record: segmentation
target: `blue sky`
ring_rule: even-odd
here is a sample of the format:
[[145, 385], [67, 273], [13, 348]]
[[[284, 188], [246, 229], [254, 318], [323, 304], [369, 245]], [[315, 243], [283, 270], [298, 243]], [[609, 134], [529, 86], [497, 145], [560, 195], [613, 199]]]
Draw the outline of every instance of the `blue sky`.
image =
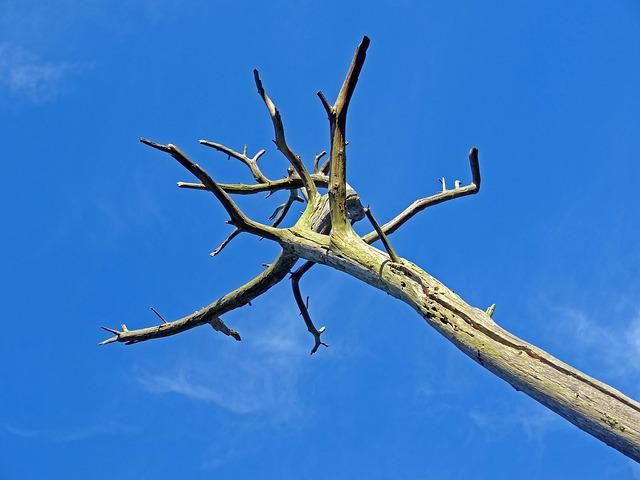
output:
[[[466, 151], [478, 145], [484, 186], [480, 194], [427, 210], [391, 238], [397, 252], [424, 267], [477, 307], [497, 303], [495, 320], [506, 328], [632, 396], [640, 398], [640, 234], [636, 183], [640, 176], [637, 141], [640, 131], [640, 5], [634, 0], [609, 1], [296, 2], [60, 1], [4, 0], [0, 4], [0, 117], [3, 164], [1, 262], [3, 330], [0, 340], [0, 479], [278, 478], [458, 479], [475, 478], [640, 478], [640, 470], [627, 459], [555, 416], [466, 358], [404, 305], [337, 272], [318, 267], [302, 283], [315, 321], [326, 326], [329, 348], [309, 357], [310, 342], [286, 281], [255, 302], [224, 317], [244, 335], [239, 344], [207, 328], [136, 346], [95, 346], [104, 336], [98, 325], [141, 327], [156, 322], [149, 305], [176, 319], [245, 282], [276, 255], [277, 246], [242, 236], [214, 260], [207, 255], [229, 232], [224, 212], [208, 195], [175, 189], [174, 181], [191, 179], [173, 160], [136, 142], [140, 136], [178, 144], [221, 181], [250, 180], [242, 166], [196, 144], [201, 137], [236, 148], [269, 149], [262, 163], [270, 176], [282, 176], [287, 164], [274, 150], [269, 120], [254, 88], [251, 70], [258, 66], [268, 91], [281, 109], [291, 145], [308, 161], [328, 144], [326, 120], [315, 90], [335, 96], [358, 40], [366, 33], [373, 40], [349, 116], [349, 179], [382, 222], [416, 199], [438, 191], [437, 177], [469, 179]], [[240, 202], [254, 217], [265, 219], [279, 199]]]

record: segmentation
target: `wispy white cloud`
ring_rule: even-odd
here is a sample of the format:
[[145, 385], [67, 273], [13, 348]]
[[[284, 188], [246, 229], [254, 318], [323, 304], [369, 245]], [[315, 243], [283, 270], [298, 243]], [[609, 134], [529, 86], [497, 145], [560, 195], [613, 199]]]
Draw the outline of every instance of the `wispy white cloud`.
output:
[[554, 322], [554, 328], [555, 338], [563, 338], [563, 347], [578, 357], [581, 362], [587, 362], [604, 366], [610, 375], [620, 378], [640, 374], [640, 314], [631, 317], [628, 322], [598, 322], [592, 319], [590, 315], [579, 309], [565, 307], [556, 309], [561, 318]]
[[24, 427], [11, 424], [4, 424], [3, 427], [6, 432], [15, 436], [27, 439], [35, 439], [56, 442], [68, 442], [79, 441], [101, 436], [109, 436], [125, 434], [129, 434], [133, 432], [132, 428], [124, 424], [115, 422], [102, 423], [84, 426], [71, 429], [47, 429]]
[[304, 335], [306, 331], [294, 322], [299, 321], [296, 314], [287, 307], [275, 308], [269, 316], [273, 319], [269, 328], [263, 331], [243, 329], [243, 344], [229, 344], [220, 349], [198, 352], [198, 362], [186, 358], [172, 369], [153, 371], [146, 370], [137, 376], [138, 383], [148, 392], [177, 394], [193, 400], [207, 402], [238, 415], [268, 412], [274, 418], [284, 420], [300, 415], [302, 411], [299, 383], [303, 374], [303, 359], [308, 359], [311, 340]]
[[53, 99], [58, 93], [65, 78], [81, 69], [79, 65], [66, 62], [59, 62], [43, 60], [33, 53], [9, 43], [1, 43], [0, 48], [0, 86], [15, 94], [23, 95], [36, 102], [42, 102]]
[[523, 433], [529, 441], [538, 446], [543, 446], [544, 437], [549, 431], [561, 427], [564, 421], [556, 414], [536, 403], [530, 402], [526, 405], [515, 409], [511, 406], [503, 406], [499, 408], [492, 406], [490, 411], [474, 410], [468, 413], [473, 424], [489, 438], [497, 438], [510, 434], [515, 430]]

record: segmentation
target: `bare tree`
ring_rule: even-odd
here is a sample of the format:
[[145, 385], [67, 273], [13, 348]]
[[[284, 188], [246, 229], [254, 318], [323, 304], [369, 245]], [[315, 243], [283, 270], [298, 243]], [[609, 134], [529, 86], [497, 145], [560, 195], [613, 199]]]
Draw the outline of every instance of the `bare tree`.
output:
[[[320, 165], [324, 152], [317, 155], [311, 173], [287, 142], [280, 112], [265, 90], [257, 70], [254, 75], [258, 93], [266, 106], [274, 127], [276, 146], [291, 164], [286, 178], [274, 180], [265, 177], [258, 164], [264, 149], [249, 157], [246, 146], [241, 153], [220, 144], [202, 140], [201, 144], [233, 157], [247, 166], [255, 180], [253, 184], [220, 184], [173, 144], [162, 145], [145, 139], [140, 140], [145, 144], [167, 153], [198, 179], [199, 183], [178, 182], [180, 188], [199, 189], [212, 193], [228, 213], [234, 231], [211, 255], [216, 255], [239, 233], [244, 232], [276, 242], [282, 247], [279, 256], [261, 273], [247, 283], [194, 313], [173, 321], [168, 321], [154, 310], [162, 322], [156, 326], [132, 330], [123, 325], [120, 330], [102, 327], [114, 335], [100, 344], [119, 343], [130, 344], [173, 335], [205, 324], [240, 341], [240, 335], [222, 322], [221, 315], [248, 304], [290, 274], [294, 296], [305, 323], [314, 340], [311, 354], [324, 344], [320, 338], [325, 329], [315, 327], [300, 289], [300, 279], [315, 264], [322, 264], [344, 272], [407, 303], [429, 324], [477, 363], [585, 431], [636, 461], [640, 461], [640, 404], [611, 387], [558, 360], [546, 352], [506, 331], [492, 320], [493, 305], [485, 310], [468, 305], [455, 293], [419, 267], [396, 254], [390, 244], [388, 237], [419, 212], [431, 206], [479, 192], [481, 181], [477, 147], [469, 151], [471, 182], [464, 186], [456, 179], [453, 188], [448, 188], [443, 177], [441, 192], [415, 201], [387, 223], [379, 225], [370, 210], [363, 208], [357, 193], [346, 181], [346, 136], [347, 112], [370, 42], [365, 36], [358, 48], [333, 106], [320, 91], [318, 95], [328, 117], [331, 143], [329, 159]], [[289, 199], [275, 210], [269, 225], [254, 221], [238, 208], [230, 195], [246, 195], [289, 190]], [[291, 228], [278, 227], [295, 201], [306, 202], [306, 208]], [[361, 238], [351, 226], [366, 217], [374, 229]], [[379, 239], [384, 251], [372, 246]], [[292, 270], [300, 259], [305, 261], [297, 270]], [[327, 189], [328, 194], [321, 194], [319, 189]]]

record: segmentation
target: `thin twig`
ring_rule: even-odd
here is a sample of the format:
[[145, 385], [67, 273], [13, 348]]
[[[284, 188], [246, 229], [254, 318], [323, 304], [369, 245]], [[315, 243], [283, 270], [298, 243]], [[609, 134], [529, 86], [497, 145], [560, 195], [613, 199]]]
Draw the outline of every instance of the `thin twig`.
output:
[[224, 190], [197, 164], [193, 162], [177, 147], [171, 144], [164, 145], [151, 141], [147, 139], [141, 138], [140, 141], [149, 146], [168, 153], [184, 167], [200, 180], [207, 190], [211, 191], [228, 213], [232, 224], [241, 229], [273, 240], [278, 240], [279, 236], [277, 231], [271, 227], [259, 223], [249, 219], [240, 209]]
[[307, 261], [301, 267], [291, 274], [292, 286], [294, 298], [308, 330], [314, 338], [314, 345], [311, 350], [310, 354], [314, 354], [321, 345], [327, 347], [329, 346], [321, 340], [321, 335], [327, 329], [324, 327], [316, 328], [309, 313], [308, 306], [308, 296], [307, 298], [307, 302], [304, 301], [301, 293], [299, 283], [301, 278], [315, 263]]
[[150, 307], [150, 310], [165, 324], [169, 323], [154, 307]]
[[243, 231], [240, 228], [236, 227], [229, 235], [216, 249], [212, 251], [209, 255], [213, 257], [217, 256], [231, 241]]
[[257, 161], [267, 151], [263, 149], [260, 150], [251, 158], [247, 156], [247, 146], [245, 145], [242, 154], [221, 144], [205, 140], [200, 140], [199, 143], [206, 146], [213, 148], [228, 155], [230, 157], [236, 158], [248, 167], [255, 180], [259, 183], [267, 183], [270, 181], [262, 172], [258, 166]]
[[[303, 182], [298, 176], [291, 176], [277, 180], [273, 180], [265, 183], [249, 184], [230, 184], [218, 183], [219, 187], [229, 194], [249, 195], [266, 192], [274, 192], [284, 190], [298, 189], [303, 187]], [[330, 178], [324, 173], [310, 175], [317, 187], [327, 188]], [[186, 189], [207, 190], [207, 187], [203, 183], [181, 182], [177, 182], [177, 187]], [[323, 164], [321, 171], [326, 167]]]
[[321, 153], [316, 154], [314, 161], [314, 167], [313, 165], [314, 171], [315, 175], [316, 174], [320, 173], [319, 166], [319, 161], [325, 156], [327, 152], [325, 151], [319, 152]]
[[369, 207], [365, 209], [365, 214], [379, 236], [392, 262], [396, 263], [400, 263], [400, 260], [391, 246], [389, 241], [386, 235], [378, 223], [375, 219]]

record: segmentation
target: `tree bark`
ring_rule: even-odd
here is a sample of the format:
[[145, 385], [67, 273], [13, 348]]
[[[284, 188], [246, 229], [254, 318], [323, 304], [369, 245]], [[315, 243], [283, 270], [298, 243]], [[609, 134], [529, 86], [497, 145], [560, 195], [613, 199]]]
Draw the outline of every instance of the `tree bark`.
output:
[[392, 261], [389, 256], [365, 243], [361, 238], [348, 233], [343, 237], [323, 237], [313, 234], [291, 231], [293, 239], [283, 242], [284, 248], [299, 256], [340, 270], [392, 295], [409, 305], [428, 323], [474, 361], [583, 430], [636, 461], [640, 463], [640, 404], [613, 388], [560, 361], [548, 353], [504, 330], [483, 310], [470, 305], [439, 281], [417, 266], [402, 258]]
[[[314, 353], [322, 343], [319, 339], [325, 328], [317, 329], [313, 324], [299, 289], [299, 278], [316, 262], [342, 271], [390, 294], [411, 306], [429, 324], [480, 365], [585, 431], [634, 460], [640, 463], [640, 404], [611, 387], [594, 379], [501, 328], [485, 311], [471, 306], [429, 274], [394, 252], [387, 237], [420, 211], [430, 206], [479, 192], [481, 182], [477, 149], [473, 147], [469, 153], [472, 182], [464, 186], [456, 179], [453, 189], [447, 189], [444, 177], [441, 192], [418, 200], [382, 227], [378, 224], [369, 210], [363, 210], [356, 192], [346, 182], [346, 121], [348, 107], [369, 46], [369, 39], [364, 37], [355, 54], [350, 68], [334, 105], [330, 105], [323, 93], [317, 92], [329, 118], [331, 147], [329, 163], [320, 168], [317, 163], [323, 154], [317, 155], [312, 175], [286, 142], [280, 112], [267, 94], [256, 70], [254, 75], [258, 92], [266, 105], [274, 127], [276, 145], [292, 165], [288, 177], [281, 180], [269, 180], [256, 164], [264, 150], [249, 158], [246, 146], [242, 153], [213, 142], [200, 142], [242, 162], [249, 168], [257, 184], [220, 184], [173, 144], [163, 145], [141, 138], [143, 143], [169, 154], [202, 183], [196, 184], [180, 182], [179, 187], [210, 191], [226, 210], [235, 229], [214, 253], [218, 253], [240, 232], [247, 232], [280, 243], [282, 253], [266, 270], [244, 285], [191, 315], [169, 322], [160, 316], [162, 324], [132, 331], [122, 324], [121, 330], [103, 327], [114, 335], [100, 344], [119, 343], [130, 344], [176, 334], [204, 324], [239, 340], [241, 336], [222, 322], [220, 315], [245, 305], [283, 279], [300, 258], [308, 261], [292, 275], [294, 295], [308, 329], [315, 339]], [[287, 202], [275, 210], [276, 221], [270, 226], [251, 220], [231, 199], [230, 194], [250, 194], [264, 191], [293, 190], [302, 188], [307, 202], [306, 208], [292, 228], [276, 228], [297, 196], [294, 191]], [[375, 230], [361, 238], [353, 231], [352, 224], [366, 214]], [[378, 239], [382, 241], [387, 254], [369, 245]], [[328, 187], [328, 195], [319, 195], [319, 187]]]

